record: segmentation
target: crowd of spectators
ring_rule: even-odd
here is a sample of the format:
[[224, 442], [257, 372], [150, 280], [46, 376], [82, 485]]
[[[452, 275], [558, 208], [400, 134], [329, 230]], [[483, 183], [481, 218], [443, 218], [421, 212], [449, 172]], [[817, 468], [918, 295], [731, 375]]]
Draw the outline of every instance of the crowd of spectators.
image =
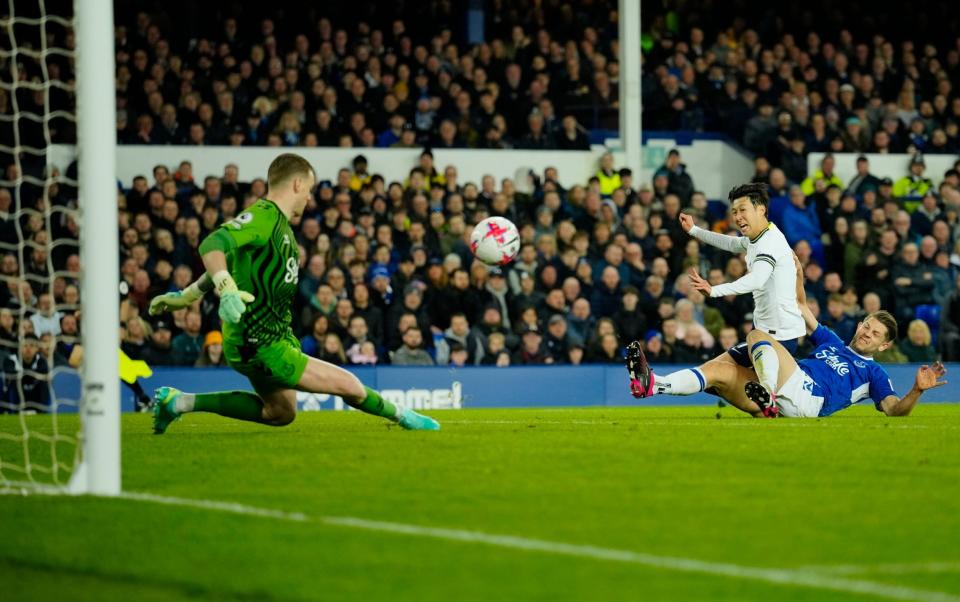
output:
[[[811, 152], [956, 154], [960, 149], [960, 45], [949, 3], [922, 0], [905, 12], [892, 5], [850, 6], [819, 1], [731, 14], [727, 5], [683, 5], [685, 9], [645, 15], [648, 28], [643, 76], [644, 122], [645, 129], [711, 131], [722, 132], [785, 171], [796, 182], [805, 177], [805, 156]], [[933, 15], [944, 16], [942, 24]]]
[[[157, 14], [127, 6], [116, 28], [118, 139], [126, 144], [156, 144], [310, 146], [585, 149], [589, 146], [587, 127], [617, 129], [618, 71], [614, 2], [603, 0], [595, 2], [551, 2], [552, 7], [520, 15], [505, 1], [500, 10], [486, 11], [485, 41], [468, 45], [462, 9], [449, 2], [409, 2], [393, 8], [369, 1], [351, 2], [349, 12], [334, 7], [240, 12], [197, 8], [192, 20], [193, 34], [187, 37], [172, 14]], [[429, 15], [430, 28], [422, 21]]]
[[[691, 287], [687, 271], [694, 267], [713, 284], [735, 280], [746, 272], [743, 258], [702, 246], [679, 228], [679, 211], [690, 213], [704, 227], [731, 233], [723, 203], [709, 203], [675, 150], [650, 182], [637, 182], [628, 169], [615, 169], [610, 154], [603, 156], [594, 178], [565, 189], [555, 168], [538, 175], [531, 193], [520, 193], [510, 179], [460, 182], [455, 165], [435, 166], [431, 151], [424, 151], [404, 181], [384, 181], [359, 154], [351, 165], [320, 181], [305, 213], [294, 226], [301, 252], [301, 270], [292, 326], [307, 354], [338, 364], [499, 365], [617, 363], [627, 342], [641, 339], [654, 363], [699, 363], [742, 341], [752, 326], [751, 297], [705, 298]], [[809, 303], [821, 321], [848, 338], [862, 314], [888, 307], [900, 318], [902, 340], [880, 359], [888, 362], [960, 358], [960, 253], [958, 217], [960, 177], [951, 169], [936, 188], [944, 201], [930, 194], [912, 200], [892, 196], [893, 183], [870, 175], [868, 162], [851, 182], [839, 182], [829, 155], [815, 178], [790, 187], [776, 167], [755, 177], [771, 185], [770, 211], [804, 264]], [[205, 235], [267, 193], [262, 177], [242, 178], [235, 165], [226, 165], [222, 176], [194, 179], [190, 162], [157, 166], [150, 175], [138, 176], [119, 194], [123, 325], [121, 348], [131, 357], [156, 365], [224, 366], [216, 297], [211, 294], [191, 308], [152, 320], [145, 311], [153, 295], [187, 286], [203, 269], [197, 249]], [[55, 364], [68, 363], [78, 328], [75, 248], [47, 258], [42, 215], [20, 224], [35, 242], [21, 267], [16, 253], [5, 255], [0, 265], [4, 281], [0, 337], [15, 347], [19, 330]], [[516, 262], [493, 269], [474, 260], [468, 245], [472, 224], [494, 213], [515, 221], [523, 242]], [[51, 228], [67, 240], [75, 230], [70, 210], [53, 214]], [[54, 189], [53, 205], [73, 206]], [[10, 198], [0, 189], [0, 209]], [[869, 186], [858, 195], [849, 187]]]

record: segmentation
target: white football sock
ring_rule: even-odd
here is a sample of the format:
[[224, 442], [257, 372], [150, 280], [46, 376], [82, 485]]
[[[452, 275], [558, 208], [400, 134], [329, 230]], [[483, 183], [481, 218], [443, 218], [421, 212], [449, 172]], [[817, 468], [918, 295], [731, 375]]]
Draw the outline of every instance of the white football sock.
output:
[[194, 411], [195, 398], [195, 394], [189, 393], [181, 393], [175, 401], [175, 408], [176, 412], [181, 413], [190, 412]]
[[703, 391], [706, 386], [705, 379], [702, 372], [698, 369], [684, 369], [665, 376], [656, 376], [654, 380], [654, 392], [658, 394], [679, 395], [690, 395]]
[[752, 346], [751, 351], [754, 367], [761, 385], [771, 395], [775, 394], [779, 375], [779, 358], [776, 350], [770, 342], [762, 341]]

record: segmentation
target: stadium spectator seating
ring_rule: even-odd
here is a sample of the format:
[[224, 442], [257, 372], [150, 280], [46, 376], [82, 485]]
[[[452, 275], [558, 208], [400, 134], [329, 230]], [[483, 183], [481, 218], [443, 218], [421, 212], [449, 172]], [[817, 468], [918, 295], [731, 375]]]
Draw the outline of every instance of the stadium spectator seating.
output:
[[[743, 259], [702, 248], [679, 228], [677, 212], [691, 212], [702, 226], [729, 233], [725, 216], [708, 210], [708, 200], [696, 188], [697, 170], [672, 153], [648, 183], [604, 160], [590, 181], [564, 189], [555, 174], [538, 174], [532, 193], [519, 193], [511, 181], [460, 182], [456, 165], [436, 165], [426, 150], [408, 181], [387, 182], [362, 158], [338, 172], [319, 166], [315, 201], [296, 227], [303, 253], [294, 328], [310, 354], [339, 364], [402, 361], [480, 364], [618, 362], [618, 349], [635, 337], [647, 341], [660, 363], [719, 354], [725, 326], [742, 340], [750, 325], [751, 298], [706, 299], [691, 289], [685, 271], [694, 267], [716, 284], [744, 274]], [[175, 13], [148, 14], [137, 1], [120, 11], [117, 32], [118, 139], [127, 144], [341, 145], [348, 146], [581, 148], [587, 144], [585, 128], [616, 128], [616, 29], [609, 3], [554, 1], [525, 13], [526, 2], [502, 2], [503, 12], [488, 15], [487, 42], [466, 45], [439, 1], [425, 14], [370, 14], [374, 3], [354, 2], [356, 15], [318, 8], [301, 15], [226, 15], [198, 5], [189, 32], [177, 27]], [[925, 174], [922, 153], [955, 152], [960, 115], [958, 46], [889, 41], [838, 30], [835, 36], [791, 32], [786, 26], [737, 18], [717, 31], [702, 14], [653, 14], [647, 31], [644, 76], [646, 128], [721, 130], [757, 155], [755, 180], [769, 183], [772, 207], [805, 267], [810, 304], [825, 322], [846, 328], [866, 311], [893, 308], [906, 335], [911, 319], [926, 320], [945, 359], [960, 360], [960, 173]], [[149, 321], [145, 311], [151, 295], [188, 284], [202, 269], [196, 247], [206, 234], [266, 192], [262, 176], [240, 180], [228, 164], [220, 177], [195, 177], [189, 163], [159, 166], [119, 190], [124, 343], [126, 354], [157, 364], [222, 365], [215, 297], [206, 298], [196, 309]], [[18, 333], [32, 331], [50, 346], [50, 324], [75, 333], [76, 281], [64, 275], [43, 283], [50, 272], [77, 272], [75, 246], [49, 244], [49, 239], [74, 240], [78, 228], [69, 213], [17, 213], [30, 252], [6, 254], [0, 263], [0, 339], [15, 347]], [[502, 273], [473, 262], [465, 241], [472, 223], [497, 213], [518, 224], [524, 241], [519, 259]], [[847, 183], [832, 173], [832, 156], [808, 176], [805, 156], [813, 150], [916, 152], [912, 166], [896, 183], [870, 175], [868, 163]], [[0, 187], [0, 241], [17, 244], [16, 210], [76, 206], [76, 189], [57, 183], [49, 187]], [[51, 141], [71, 142], [70, 124], [61, 124]], [[2, 157], [8, 182], [18, 176], [10, 155]], [[421, 342], [402, 335], [411, 325], [420, 326]], [[11, 115], [12, 103], [0, 93], [0, 113]], [[51, 353], [65, 362], [71, 349], [59, 345]], [[43, 144], [42, 132], [27, 131], [24, 139]], [[10, 121], [0, 121], [2, 140], [12, 135]], [[617, 278], [600, 282], [608, 265]], [[23, 160], [24, 171], [45, 169]], [[17, 321], [22, 306], [32, 319]], [[56, 67], [67, 78], [69, 64]]]

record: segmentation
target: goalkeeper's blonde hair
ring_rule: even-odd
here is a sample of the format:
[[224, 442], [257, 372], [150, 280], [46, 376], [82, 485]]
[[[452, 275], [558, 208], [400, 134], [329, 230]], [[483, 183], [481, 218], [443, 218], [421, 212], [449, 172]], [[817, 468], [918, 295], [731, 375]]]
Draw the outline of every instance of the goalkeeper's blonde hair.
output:
[[292, 153], [284, 153], [275, 158], [268, 168], [267, 180], [269, 188], [272, 189], [287, 182], [291, 179], [298, 176], [315, 176], [315, 172], [309, 162], [302, 156]]

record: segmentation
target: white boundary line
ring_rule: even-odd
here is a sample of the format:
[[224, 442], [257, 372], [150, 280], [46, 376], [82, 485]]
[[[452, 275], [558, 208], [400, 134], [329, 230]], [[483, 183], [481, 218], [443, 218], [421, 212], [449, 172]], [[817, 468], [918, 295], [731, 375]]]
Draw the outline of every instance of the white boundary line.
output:
[[[926, 572], [952, 572], [960, 570], [960, 563], [949, 562], [864, 566], [809, 566], [796, 569], [770, 569], [659, 555], [617, 549], [550, 541], [516, 536], [370, 520], [356, 517], [332, 516], [313, 517], [299, 512], [290, 512], [221, 501], [172, 497], [140, 492], [122, 492], [118, 498], [129, 500], [295, 522], [315, 522], [332, 526], [469, 543], [476, 543], [503, 548], [633, 564], [676, 571], [708, 574], [731, 578], [748, 579], [783, 585], [799, 586], [871, 595], [894, 600], [912, 600], [922, 602], [960, 602], [960, 597], [948, 593], [918, 589], [832, 575], [876, 572], [895, 573]], [[66, 492], [57, 488], [34, 488], [29, 492], [25, 489], [5, 491], [7, 493], [60, 495]]]
[[[960, 596], [941, 592], [918, 589], [826, 574], [830, 567], [809, 567], [797, 570], [753, 567], [678, 557], [664, 556], [617, 549], [557, 542], [516, 536], [370, 520], [356, 517], [336, 516], [322, 516], [314, 517], [298, 512], [289, 512], [230, 502], [172, 497], [140, 492], [122, 492], [120, 499], [199, 509], [303, 523], [314, 522], [332, 526], [468, 543], [474, 543], [510, 549], [553, 554], [597, 560], [620, 562], [675, 571], [707, 574], [730, 578], [747, 579], [782, 585], [798, 586], [870, 595], [893, 600], [910, 600], [922, 602], [960, 602]], [[871, 572], [871, 567], [836, 567], [852, 572]], [[59, 495], [63, 491], [52, 488], [34, 492]], [[955, 563], [942, 563], [956, 568]]]
[[799, 570], [829, 574], [841, 575], [874, 573], [891, 574], [943, 573], [960, 573], [960, 562], [935, 562], [895, 563], [889, 563], [870, 565], [810, 565], [798, 567]]

